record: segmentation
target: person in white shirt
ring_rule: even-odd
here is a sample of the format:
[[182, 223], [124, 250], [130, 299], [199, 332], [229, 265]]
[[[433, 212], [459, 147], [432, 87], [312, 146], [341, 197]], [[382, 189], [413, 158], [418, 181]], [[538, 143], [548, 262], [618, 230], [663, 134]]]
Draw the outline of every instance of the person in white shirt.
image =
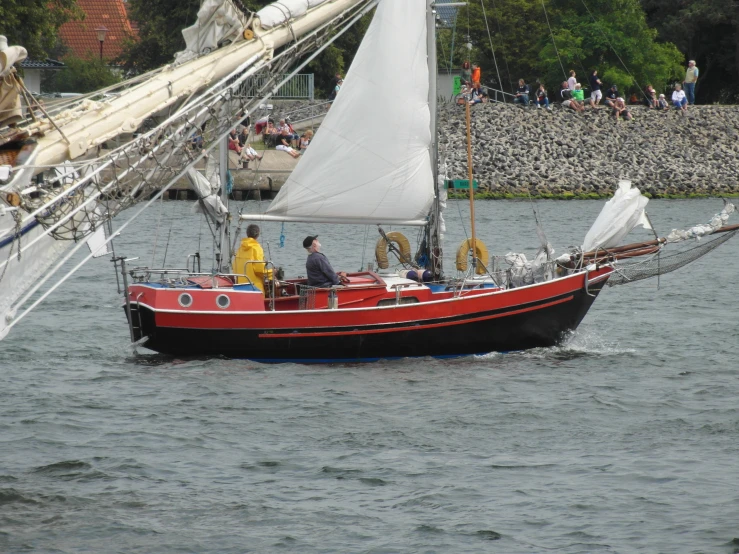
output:
[[568, 84], [568, 88], [572, 91], [574, 91], [577, 83], [576, 74], [575, 70], [570, 70], [570, 77], [567, 82]]
[[688, 101], [684, 92], [680, 84], [676, 84], [672, 96], [672, 100], [673, 104], [676, 108], [681, 110], [683, 116], [685, 116], [687, 112], [687, 107]]

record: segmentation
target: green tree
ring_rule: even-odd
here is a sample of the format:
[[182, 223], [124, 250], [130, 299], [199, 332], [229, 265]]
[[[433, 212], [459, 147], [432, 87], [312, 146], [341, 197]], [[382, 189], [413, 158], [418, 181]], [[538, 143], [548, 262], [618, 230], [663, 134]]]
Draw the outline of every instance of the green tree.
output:
[[42, 59], [50, 57], [57, 45], [57, 32], [60, 26], [67, 21], [84, 19], [84, 14], [79, 7], [76, 0], [1, 0], [0, 5], [0, 34], [7, 37], [10, 45], [19, 45], [24, 47], [32, 58]]
[[683, 64], [692, 59], [696, 61], [701, 73], [696, 91], [698, 101], [704, 103], [720, 101], [725, 102], [739, 102], [739, 10], [739, 3], [731, 0], [687, 0], [679, 2], [673, 2], [665, 0], [642, 0], [642, 4], [647, 14], [649, 23], [658, 31], [660, 38], [673, 41], [684, 55]]
[[[604, 83], [615, 83], [624, 88], [643, 87], [649, 82], [660, 91], [681, 72], [681, 54], [673, 44], [657, 42], [657, 32], [647, 26], [645, 14], [637, 0], [596, 0], [585, 3], [581, 0], [545, 0], [543, 8], [540, 0], [485, 0], [484, 3], [471, 1], [468, 8], [460, 9], [457, 20], [456, 37], [454, 58], [457, 65], [468, 59], [481, 65], [484, 84], [509, 91], [515, 87], [518, 79], [523, 78], [532, 84], [541, 81], [551, 90], [557, 90], [561, 81], [567, 78], [570, 69], [574, 69], [584, 87], [592, 70], [597, 69]], [[466, 49], [467, 35], [472, 46], [471, 50]]]
[[118, 83], [122, 78], [104, 62], [95, 57], [88, 60], [70, 56], [64, 59], [65, 68], [55, 73], [44, 83], [44, 89], [56, 92], [71, 92], [86, 93]]
[[357, 50], [372, 19], [374, 12], [370, 12], [363, 17], [350, 29], [329, 46], [314, 60], [308, 66], [308, 70], [313, 72], [315, 77], [316, 95], [320, 97], [328, 97], [334, 85], [333, 80], [337, 73], [345, 74], [352, 62]]
[[200, 0], [128, 0], [128, 14], [131, 19], [138, 22], [139, 28], [138, 41], [131, 37], [127, 40], [124, 52], [121, 57], [126, 70], [139, 73], [155, 69], [173, 61], [175, 53], [184, 49], [185, 45], [181, 30], [194, 24], [196, 20], [196, 15], [200, 7]]

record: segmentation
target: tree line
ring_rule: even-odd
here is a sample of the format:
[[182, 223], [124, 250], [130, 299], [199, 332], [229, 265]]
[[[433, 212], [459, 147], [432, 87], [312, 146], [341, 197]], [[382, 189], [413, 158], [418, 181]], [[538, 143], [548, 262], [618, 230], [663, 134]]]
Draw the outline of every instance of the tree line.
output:
[[[698, 103], [739, 103], [739, 3], [735, 0], [683, 0], [679, 2], [664, 0], [468, 0], [468, 6], [458, 10], [456, 21], [445, 22], [439, 29], [439, 68], [458, 69], [464, 60], [480, 63], [484, 84], [509, 92], [514, 89], [520, 77], [531, 83], [542, 82], [553, 91], [573, 68], [584, 86], [591, 71], [596, 69], [605, 85], [617, 84], [621, 90], [640, 90], [650, 83], [660, 92], [666, 92], [674, 82], [682, 81], [688, 59], [696, 60], [701, 74], [696, 92]], [[139, 24], [138, 41], [129, 36], [124, 54], [115, 63], [127, 73], [142, 73], [172, 61], [174, 53], [184, 48], [181, 30], [194, 22], [201, 0], [127, 0], [128, 16]], [[3, 0], [0, 4], [0, 33], [7, 36], [10, 43], [26, 46], [30, 56], [39, 59], [64, 57], [64, 49], [57, 37], [57, 28], [66, 21], [85, 18], [75, 0]], [[346, 72], [370, 20], [371, 13], [341, 37], [310, 64], [309, 71], [315, 73], [318, 91], [328, 95], [333, 74]], [[74, 62], [71, 71], [84, 74], [83, 87], [95, 87], [95, 72]], [[234, 0], [250, 9], [257, 10], [271, 2], [267, 0]], [[74, 87], [76, 82], [67, 80], [66, 86]]]

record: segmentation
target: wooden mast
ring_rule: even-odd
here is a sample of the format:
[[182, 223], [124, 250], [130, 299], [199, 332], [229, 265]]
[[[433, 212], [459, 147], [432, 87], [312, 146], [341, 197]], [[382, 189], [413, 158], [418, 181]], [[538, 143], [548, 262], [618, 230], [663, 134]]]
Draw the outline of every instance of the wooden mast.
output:
[[467, 156], [468, 170], [468, 184], [470, 208], [471, 230], [470, 246], [472, 251], [472, 264], [473, 274], [476, 270], [477, 264], [476, 241], [475, 222], [474, 199], [473, 176], [472, 154], [471, 135], [471, 120], [470, 105], [469, 101], [465, 101], [466, 111]]

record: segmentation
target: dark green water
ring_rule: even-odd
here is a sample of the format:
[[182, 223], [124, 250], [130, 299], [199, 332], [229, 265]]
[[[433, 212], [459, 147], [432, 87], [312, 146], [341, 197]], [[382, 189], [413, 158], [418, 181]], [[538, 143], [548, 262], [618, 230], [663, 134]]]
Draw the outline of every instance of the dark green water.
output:
[[[739, 552], [739, 388], [737, 288], [739, 241], [727, 243], [709, 256], [661, 280], [604, 290], [576, 335], [564, 347], [452, 360], [413, 359], [364, 365], [268, 366], [237, 360], [178, 360], [132, 351], [109, 261], [91, 262], [0, 343], [0, 551], [45, 553], [440, 552]], [[156, 264], [181, 265], [197, 247], [199, 220], [190, 214], [192, 204], [173, 202], [150, 210], [134, 230], [117, 241], [118, 251], [148, 264], [158, 225]], [[318, 232], [327, 255], [337, 269], [359, 270], [366, 230], [285, 225], [286, 247], [279, 249], [280, 224], [263, 225], [273, 259], [291, 275], [302, 272], [304, 257], [300, 244], [306, 234]], [[537, 244], [528, 202], [480, 202], [477, 207], [479, 233], [491, 251], [500, 254]], [[603, 202], [539, 202], [544, 227], [557, 250], [580, 242]], [[722, 207], [719, 200], [652, 201], [649, 212], [660, 233], [710, 219]], [[467, 204], [453, 201], [447, 211], [449, 262], [464, 234], [455, 217]], [[371, 228], [364, 262], [370, 259], [376, 236]], [[200, 249], [209, 243], [204, 227]]]

